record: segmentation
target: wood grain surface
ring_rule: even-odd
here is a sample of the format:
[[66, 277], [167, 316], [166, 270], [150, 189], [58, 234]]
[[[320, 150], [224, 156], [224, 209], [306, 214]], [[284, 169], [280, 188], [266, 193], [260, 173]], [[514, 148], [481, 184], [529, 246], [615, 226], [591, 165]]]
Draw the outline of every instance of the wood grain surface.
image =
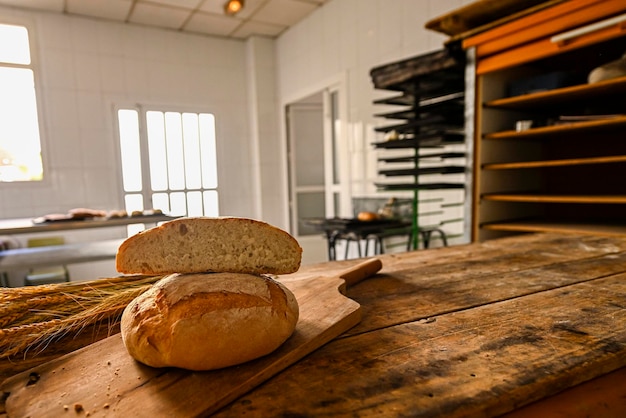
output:
[[[362, 305], [363, 320], [342, 337], [330, 343], [219, 412], [217, 417], [260, 416], [399, 416], [493, 417], [549, 397], [576, 385], [626, 365], [626, 238], [544, 234], [528, 235], [471, 245], [408, 253], [383, 258], [384, 268], [381, 274], [350, 289], [347, 294]], [[576, 415], [573, 407], [569, 416], [607, 416], [606, 399], [594, 398], [595, 413]], [[576, 395], [568, 397], [569, 406], [576, 405]], [[626, 391], [615, 390], [623, 400]]]
[[9, 417], [58, 417], [69, 409], [93, 416], [161, 416], [192, 417], [208, 414], [227, 404], [356, 324], [361, 318], [359, 305], [342, 294], [348, 285], [354, 284], [376, 273], [382, 266], [378, 258], [364, 261], [341, 272], [337, 276], [293, 278], [284, 282], [298, 300], [300, 315], [294, 334], [278, 349], [265, 357], [237, 366], [206, 372], [193, 372], [172, 368], [153, 368], [138, 363], [128, 354], [119, 334], [9, 378], [2, 385], [4, 409]]
[[[602, 236], [567, 234], [528, 234], [481, 243], [379, 256], [384, 266], [378, 275], [347, 288], [345, 295], [361, 306], [362, 321], [341, 336], [327, 343], [214, 413], [216, 417], [412, 416], [493, 417], [515, 412], [515, 417], [532, 416], [604, 417], [624, 416], [626, 392], [618, 383], [626, 364], [626, 236]], [[99, 364], [98, 404], [84, 404], [93, 416], [163, 416], [184, 416], [190, 410], [204, 416], [209, 411], [197, 406], [214, 391], [211, 381], [201, 374], [171, 370], [159, 372], [113, 358], [103, 346], [92, 359]], [[355, 262], [341, 261], [303, 267], [296, 275], [284, 278], [286, 282], [306, 282], [313, 277], [331, 277]], [[126, 403], [124, 387], [115, 392], [107, 388], [122, 366], [132, 368], [125, 384], [143, 393], [144, 402]], [[24, 404], [44, 402], [45, 396], [36, 386], [49, 375], [40, 374], [38, 382], [26, 387], [23, 378], [17, 388]], [[52, 371], [67, 370], [66, 386], [79, 386], [82, 364], [59, 363]], [[55, 405], [72, 404], [66, 394]], [[16, 392], [7, 397], [8, 406]], [[189, 392], [190, 386], [203, 388]]]

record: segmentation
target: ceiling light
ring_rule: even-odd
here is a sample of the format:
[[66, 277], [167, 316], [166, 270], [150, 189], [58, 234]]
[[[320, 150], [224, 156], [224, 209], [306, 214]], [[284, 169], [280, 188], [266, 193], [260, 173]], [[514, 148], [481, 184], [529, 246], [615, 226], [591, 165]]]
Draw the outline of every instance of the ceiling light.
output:
[[224, 8], [224, 10], [226, 14], [230, 15], [234, 15], [238, 13], [243, 9], [244, 5], [244, 0], [229, 0], [225, 3]]

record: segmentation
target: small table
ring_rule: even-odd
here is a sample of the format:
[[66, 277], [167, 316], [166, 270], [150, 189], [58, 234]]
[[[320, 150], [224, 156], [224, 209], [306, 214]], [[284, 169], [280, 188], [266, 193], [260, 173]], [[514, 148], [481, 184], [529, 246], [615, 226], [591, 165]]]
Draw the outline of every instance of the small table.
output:
[[377, 253], [383, 253], [384, 249], [382, 245], [382, 236], [406, 236], [408, 240], [407, 245], [408, 250], [411, 244], [412, 230], [412, 224], [410, 221], [395, 219], [381, 219], [369, 221], [362, 221], [352, 218], [310, 218], [305, 220], [305, 223], [325, 233], [328, 244], [328, 257], [330, 261], [336, 260], [336, 246], [337, 240], [346, 240], [348, 243], [354, 241], [358, 243], [359, 257], [362, 257], [360, 243], [361, 239], [366, 241], [365, 255], [367, 255], [369, 239], [376, 239], [376, 243]]

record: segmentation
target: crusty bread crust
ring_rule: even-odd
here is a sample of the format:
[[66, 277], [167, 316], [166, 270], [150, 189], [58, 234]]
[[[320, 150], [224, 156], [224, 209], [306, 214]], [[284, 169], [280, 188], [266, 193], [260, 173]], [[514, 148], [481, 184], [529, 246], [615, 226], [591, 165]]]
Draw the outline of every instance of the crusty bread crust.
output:
[[298, 304], [293, 294], [282, 284], [268, 277], [245, 274], [226, 273], [198, 274], [173, 274], [157, 282], [152, 288], [135, 299], [124, 310], [121, 321], [121, 332], [124, 343], [131, 356], [142, 363], [155, 367], [177, 367], [193, 370], [211, 370], [239, 364], [268, 354], [280, 346], [294, 331], [298, 318]]
[[129, 237], [118, 249], [116, 260], [116, 268], [122, 274], [147, 274], [152, 275], [178, 273], [213, 272], [230, 272], [254, 274], [288, 274], [296, 271], [300, 268], [302, 250], [297, 241], [285, 231], [263, 222], [251, 219], [230, 217], [219, 218], [199, 217], [189, 217], [176, 219]]

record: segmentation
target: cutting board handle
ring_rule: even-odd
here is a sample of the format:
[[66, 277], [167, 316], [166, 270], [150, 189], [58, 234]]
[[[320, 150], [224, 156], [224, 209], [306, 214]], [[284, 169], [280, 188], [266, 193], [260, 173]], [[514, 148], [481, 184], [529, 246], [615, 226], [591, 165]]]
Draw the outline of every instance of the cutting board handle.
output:
[[347, 287], [354, 285], [367, 278], [372, 276], [382, 269], [382, 265], [381, 259], [376, 258], [372, 258], [356, 265], [342, 272], [339, 277], [345, 280], [345, 283]]

